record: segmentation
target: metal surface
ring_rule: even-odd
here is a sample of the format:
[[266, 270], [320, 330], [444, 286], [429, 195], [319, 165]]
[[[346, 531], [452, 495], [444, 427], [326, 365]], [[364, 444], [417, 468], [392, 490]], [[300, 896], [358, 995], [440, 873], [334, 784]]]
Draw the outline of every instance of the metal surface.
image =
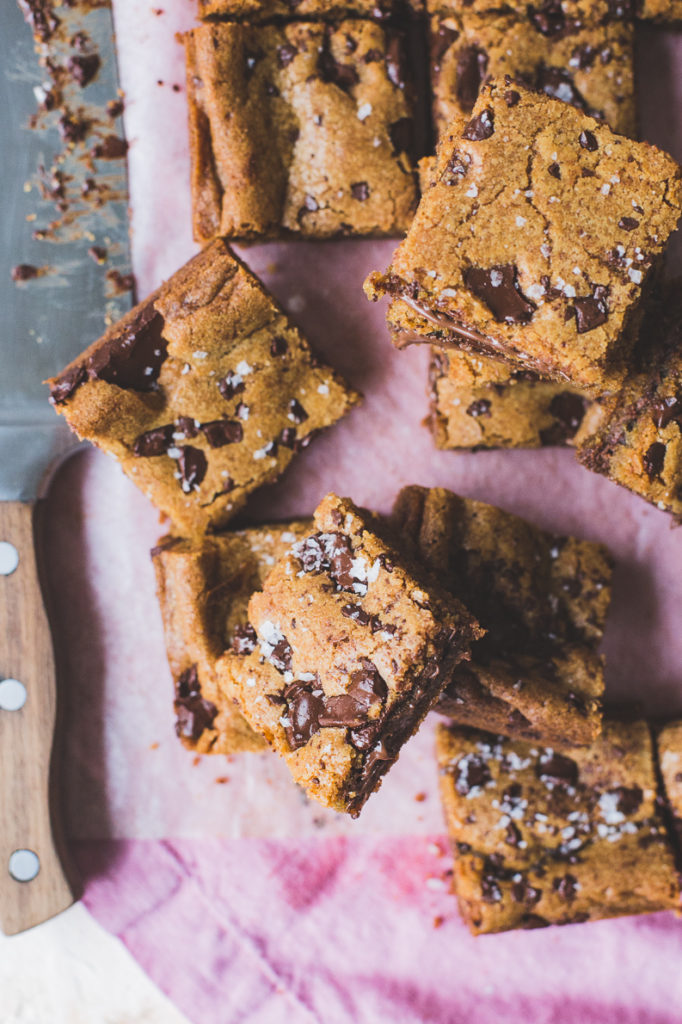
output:
[[[130, 294], [115, 295], [106, 271], [130, 272], [125, 160], [92, 160], [88, 150], [109, 132], [122, 136], [121, 122], [106, 115], [106, 103], [116, 98], [118, 86], [111, 10], [107, 7], [58, 7], [66, 31], [48, 45], [51, 58], [63, 62], [66, 52], [64, 40], [77, 30], [87, 31], [101, 57], [99, 75], [82, 90], [73, 82], [71, 94], [93, 124], [95, 134], [67, 148], [57, 128], [59, 109], [39, 118], [40, 129], [27, 127], [45, 84], [46, 72], [39, 64], [31, 32], [15, 0], [2, 0], [0, 7], [0, 249], [0, 500], [30, 500], [44, 488], [49, 466], [77, 443], [48, 402], [48, 390], [41, 381], [59, 371], [130, 306]], [[38, 168], [51, 168], [58, 153], [65, 179], [67, 212], [56, 213], [53, 197], [45, 197]], [[40, 276], [17, 285], [11, 278], [12, 268], [20, 263], [41, 267]], [[82, 184], [86, 177], [102, 184], [103, 203], [82, 200]], [[50, 241], [33, 239], [33, 232], [58, 218], [62, 223]], [[87, 252], [92, 245], [105, 247], [109, 256], [105, 266], [98, 265]]]

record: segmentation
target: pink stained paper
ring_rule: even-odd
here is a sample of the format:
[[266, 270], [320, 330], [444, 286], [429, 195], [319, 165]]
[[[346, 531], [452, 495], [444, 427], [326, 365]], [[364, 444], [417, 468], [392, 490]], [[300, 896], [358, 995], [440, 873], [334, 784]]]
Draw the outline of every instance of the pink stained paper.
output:
[[[73, 838], [96, 841], [85, 845], [86, 903], [98, 918], [123, 938], [146, 969], [193, 1020], [266, 1024], [272, 1021], [506, 1021], [676, 1021], [679, 1017], [680, 926], [671, 915], [473, 941], [458, 922], [452, 898], [442, 890], [443, 857], [430, 867], [427, 837], [443, 833], [430, 723], [414, 738], [356, 823], [304, 801], [280, 761], [269, 755], [203, 759], [197, 766], [173, 735], [172, 692], [148, 552], [162, 530], [156, 512], [108, 458], [90, 450], [71, 459], [58, 474], [48, 500], [48, 568], [60, 641], [65, 715], [63, 773], [68, 831]], [[387, 338], [381, 307], [367, 303], [360, 288], [367, 271], [387, 266], [394, 242], [259, 244], [241, 251], [324, 355], [366, 392], [366, 404], [305, 451], [279, 484], [254, 497], [247, 514], [255, 520], [308, 513], [331, 488], [385, 512], [403, 484], [441, 485], [500, 505], [546, 527], [608, 542], [618, 559], [613, 606], [606, 638], [608, 697], [640, 700], [647, 711], [661, 715], [682, 713], [682, 531], [671, 529], [668, 516], [578, 466], [569, 451], [438, 453], [421, 422], [426, 414], [426, 351], [394, 352]], [[141, 297], [191, 256], [183, 54], [173, 33], [192, 24], [195, 0], [174, 0], [159, 13], [137, 0], [114, 0], [128, 139], [135, 269]], [[682, 40], [671, 33], [644, 30], [641, 56], [644, 135], [682, 155]], [[313, 898], [292, 897], [312, 877]], [[433, 916], [445, 916], [443, 928], [433, 929]]]

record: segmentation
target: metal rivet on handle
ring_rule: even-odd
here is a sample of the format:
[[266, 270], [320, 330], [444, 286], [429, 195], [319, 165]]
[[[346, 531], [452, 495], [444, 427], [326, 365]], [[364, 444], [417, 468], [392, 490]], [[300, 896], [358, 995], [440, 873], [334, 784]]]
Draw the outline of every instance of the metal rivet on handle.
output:
[[40, 870], [40, 861], [38, 855], [33, 851], [29, 849], [18, 849], [13, 852], [9, 859], [9, 873], [14, 880], [20, 882], [28, 882], [34, 879], [38, 874]]
[[8, 678], [0, 681], [0, 710], [12, 712], [20, 710], [25, 704], [27, 697], [27, 692], [24, 684], [17, 680], [12, 678]]
[[7, 576], [12, 574], [16, 569], [19, 563], [19, 555], [17, 549], [10, 542], [0, 541], [0, 575]]

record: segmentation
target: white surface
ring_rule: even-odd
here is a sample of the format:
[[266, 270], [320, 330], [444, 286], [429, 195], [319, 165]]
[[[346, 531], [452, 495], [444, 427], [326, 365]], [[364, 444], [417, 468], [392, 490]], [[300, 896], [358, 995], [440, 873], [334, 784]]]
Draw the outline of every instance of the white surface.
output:
[[187, 1020], [155, 987], [119, 941], [108, 934], [93, 920], [82, 906], [77, 905], [46, 924], [11, 938], [0, 936], [0, 1024], [188, 1024]]

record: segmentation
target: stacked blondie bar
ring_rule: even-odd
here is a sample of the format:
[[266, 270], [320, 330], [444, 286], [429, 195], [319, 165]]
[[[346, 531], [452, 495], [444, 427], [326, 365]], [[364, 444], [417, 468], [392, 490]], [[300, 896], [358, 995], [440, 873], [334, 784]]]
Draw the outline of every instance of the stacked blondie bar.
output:
[[663, 256], [682, 212], [682, 171], [669, 155], [636, 139], [633, 51], [635, 18], [682, 16], [676, 3], [552, 0], [534, 4], [480, 0], [270, 0], [200, 0], [200, 24], [185, 36], [194, 235], [202, 251], [50, 382], [52, 403], [77, 433], [112, 455], [169, 520], [169, 530], [152, 552], [173, 680], [177, 736], [196, 755], [276, 751], [309, 798], [356, 818], [429, 712], [438, 711], [437, 758], [461, 914], [475, 933], [680, 907], [682, 725], [659, 727], [605, 709], [603, 638], [611, 591], [612, 558], [601, 544], [548, 533], [500, 509], [439, 488], [405, 487], [386, 516], [329, 493], [309, 518], [248, 526], [248, 499], [358, 403], [361, 395], [320, 358], [228, 242], [243, 240], [404, 236], [387, 271], [372, 273], [364, 286], [370, 299], [389, 296], [388, 325], [397, 349], [414, 342], [431, 345], [432, 427], [440, 448], [575, 446], [581, 462], [682, 516], [682, 365], [678, 287], [663, 282]]

